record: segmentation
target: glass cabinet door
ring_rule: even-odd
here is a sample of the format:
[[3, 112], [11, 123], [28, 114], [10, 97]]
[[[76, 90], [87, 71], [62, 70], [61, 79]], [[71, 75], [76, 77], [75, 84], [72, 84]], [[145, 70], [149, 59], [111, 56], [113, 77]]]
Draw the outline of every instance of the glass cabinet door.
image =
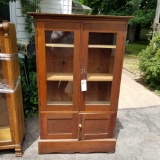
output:
[[54, 30], [56, 31], [45, 31], [45, 40], [46, 60], [46, 66], [47, 80], [46, 85], [47, 83], [47, 105], [72, 105], [73, 103], [73, 71], [74, 51], [74, 32], [70, 31], [58, 31]]
[[6, 99], [6, 94], [4, 93], [0, 93], [0, 100], [1, 104], [0, 109], [0, 142], [2, 142], [11, 140], [11, 136], [10, 129], [9, 120], [8, 111]]
[[112, 33], [105, 33], [89, 32], [88, 43], [88, 51], [87, 70], [87, 88], [85, 102], [86, 105], [109, 105], [110, 103], [111, 92], [113, 76], [113, 71], [115, 55], [116, 45], [116, 34]]

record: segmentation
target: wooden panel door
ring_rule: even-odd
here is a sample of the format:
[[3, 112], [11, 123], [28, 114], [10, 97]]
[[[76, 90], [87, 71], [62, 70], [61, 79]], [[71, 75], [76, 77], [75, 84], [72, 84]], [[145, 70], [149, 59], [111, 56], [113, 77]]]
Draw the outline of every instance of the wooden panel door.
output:
[[108, 138], [109, 128], [109, 123], [110, 119], [109, 114], [103, 113], [80, 113], [79, 116], [79, 140], [83, 140], [96, 139], [104, 139]]
[[44, 139], [77, 139], [78, 129], [77, 131], [78, 126], [77, 128], [78, 121], [77, 123], [78, 118], [78, 114], [76, 113], [71, 113], [73, 112], [68, 113], [62, 112], [64, 113], [41, 113], [41, 138]]

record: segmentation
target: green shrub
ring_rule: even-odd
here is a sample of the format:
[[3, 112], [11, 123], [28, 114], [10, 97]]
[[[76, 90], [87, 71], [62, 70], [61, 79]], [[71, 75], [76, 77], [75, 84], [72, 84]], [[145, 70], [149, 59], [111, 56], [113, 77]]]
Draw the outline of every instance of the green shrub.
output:
[[160, 33], [157, 33], [153, 39], [151, 40], [149, 45], [146, 49], [141, 51], [139, 55], [139, 61], [140, 59], [139, 66], [139, 67], [142, 72], [144, 76], [144, 80], [152, 87], [153, 87], [157, 90], [160, 90]]
[[35, 55], [33, 55], [28, 57], [28, 70], [29, 75], [28, 80], [29, 78], [29, 82], [27, 85], [26, 77], [26, 73], [24, 69], [24, 63], [21, 59], [20, 62], [21, 78], [22, 91], [23, 101], [24, 111], [25, 117], [29, 117], [38, 116], [38, 100], [37, 85], [37, 81], [36, 66]]

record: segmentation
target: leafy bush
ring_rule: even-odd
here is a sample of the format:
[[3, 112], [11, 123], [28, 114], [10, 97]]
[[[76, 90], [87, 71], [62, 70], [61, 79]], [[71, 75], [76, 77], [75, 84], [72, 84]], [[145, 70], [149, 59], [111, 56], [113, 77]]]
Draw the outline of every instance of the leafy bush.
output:
[[157, 33], [153, 39], [151, 40], [149, 45], [146, 49], [141, 51], [139, 55], [139, 61], [140, 59], [139, 67], [142, 72], [144, 75], [144, 79], [150, 86], [155, 88], [155, 89], [160, 91], [160, 33]]
[[29, 82], [27, 85], [26, 77], [26, 73], [24, 67], [24, 63], [21, 59], [20, 62], [21, 77], [21, 81], [22, 89], [23, 99], [24, 111], [25, 117], [30, 117], [39, 115], [38, 114], [38, 100], [37, 85], [37, 81], [36, 66], [35, 55], [33, 55], [28, 57], [28, 67], [29, 75], [28, 80], [29, 78]]

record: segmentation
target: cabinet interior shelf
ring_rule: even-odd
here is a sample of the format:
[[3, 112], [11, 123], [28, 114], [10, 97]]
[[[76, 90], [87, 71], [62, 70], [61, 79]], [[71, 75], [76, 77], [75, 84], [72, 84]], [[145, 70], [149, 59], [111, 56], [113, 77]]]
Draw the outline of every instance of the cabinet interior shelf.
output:
[[[71, 73], [47, 73], [47, 81], [73, 81], [73, 74]], [[112, 81], [113, 79], [113, 75], [108, 73], [109, 74], [103, 73], [88, 73], [87, 76], [87, 81]]]
[[115, 49], [116, 47], [116, 45], [88, 45], [88, 48], [108, 48]]
[[[72, 44], [62, 44], [50, 43], [46, 43], [46, 47], [61, 47], [72, 48], [75, 46]], [[88, 45], [88, 48], [106, 48], [115, 49], [116, 47], [116, 45]]]
[[92, 106], [96, 105], [94, 106], [101, 105], [109, 105], [111, 103], [108, 101], [86, 101], [86, 105], [94, 105]]
[[73, 102], [71, 101], [49, 101], [48, 100], [47, 105], [73, 105]]
[[72, 44], [56, 44], [52, 43], [48, 43], [47, 42], [46, 47], [60, 47], [73, 48], [75, 46]]

